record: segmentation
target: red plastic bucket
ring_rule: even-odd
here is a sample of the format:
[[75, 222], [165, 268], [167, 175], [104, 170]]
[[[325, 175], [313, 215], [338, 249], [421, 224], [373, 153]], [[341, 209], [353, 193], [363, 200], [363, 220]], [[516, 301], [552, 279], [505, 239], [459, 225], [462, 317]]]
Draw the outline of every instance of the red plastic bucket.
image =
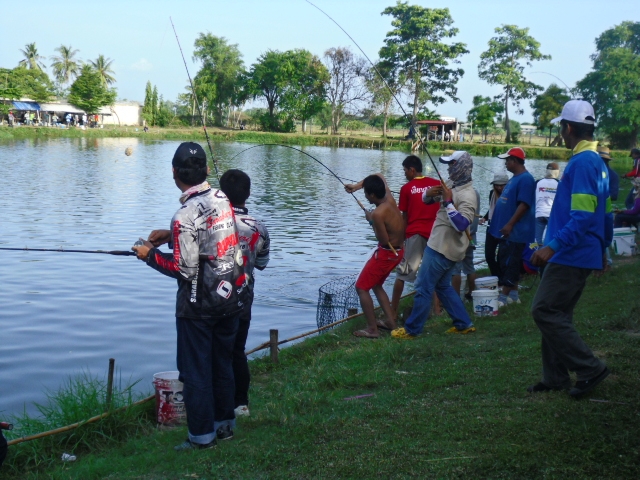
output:
[[183, 384], [178, 380], [179, 372], [175, 371], [157, 373], [153, 375], [153, 384], [155, 388], [156, 402], [156, 413], [157, 423], [162, 426], [178, 426], [186, 423], [186, 412], [182, 394]]

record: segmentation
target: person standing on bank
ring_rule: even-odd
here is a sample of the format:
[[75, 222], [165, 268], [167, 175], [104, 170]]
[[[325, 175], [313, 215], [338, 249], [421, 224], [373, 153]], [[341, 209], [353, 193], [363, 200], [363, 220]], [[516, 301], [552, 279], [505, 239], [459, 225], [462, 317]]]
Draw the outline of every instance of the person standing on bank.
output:
[[239, 318], [239, 325], [233, 353], [233, 369], [235, 381], [235, 416], [250, 416], [249, 406], [248, 395], [250, 383], [250, 372], [245, 349], [251, 318], [251, 311], [254, 294], [254, 269], [264, 270], [269, 262], [270, 240], [266, 226], [259, 220], [250, 215], [245, 204], [250, 195], [251, 180], [245, 172], [235, 169], [229, 169], [220, 177], [220, 187], [231, 203], [234, 212], [239, 235], [239, 243], [242, 254], [244, 271], [247, 276], [247, 287], [249, 291], [249, 299], [245, 302]]
[[[500, 173], [495, 173], [491, 184], [493, 187], [489, 195], [489, 208], [484, 217], [479, 220], [480, 225], [487, 223], [490, 225], [495, 210], [495, 206], [505, 187], [509, 180], [508, 174]], [[485, 259], [489, 268], [491, 275], [499, 277], [499, 265], [497, 257], [497, 252], [499, 240], [491, 235], [488, 228], [485, 237]]]
[[[165, 275], [177, 279], [178, 289], [176, 300], [177, 358], [180, 381], [184, 384], [183, 391], [188, 427], [188, 440], [173, 448], [177, 451], [210, 448], [216, 445], [216, 439], [225, 440], [233, 438], [232, 429], [235, 425], [234, 404], [235, 385], [232, 364], [232, 356], [240, 313], [248, 298], [248, 281], [242, 265], [243, 259], [238, 238], [238, 231], [232, 207], [223, 192], [211, 188], [206, 180], [209, 171], [205, 152], [199, 144], [186, 141], [177, 148], [172, 161], [173, 178], [181, 193], [180, 199], [181, 207], [173, 216], [169, 230], [153, 230], [144, 244], [132, 247], [138, 258]], [[157, 247], [166, 243], [173, 249], [171, 254], [161, 252]]]
[[518, 287], [520, 271], [525, 244], [533, 242], [535, 217], [533, 208], [535, 204], [535, 181], [532, 175], [525, 168], [525, 153], [522, 148], [516, 147], [497, 157], [505, 160], [506, 169], [514, 175], [506, 185], [500, 197], [497, 201], [489, 232], [495, 238], [499, 240], [498, 252], [499, 272], [499, 284], [502, 288], [498, 301], [499, 308], [511, 303], [520, 303], [518, 292]]
[[560, 171], [557, 163], [553, 162], [547, 165], [546, 170], [545, 177], [536, 182], [535, 199], [535, 241], [539, 246], [543, 246], [543, 235], [548, 223], [548, 219], [555, 196], [557, 191], [558, 179]]
[[[640, 177], [640, 149], [636, 148], [632, 148], [629, 155], [633, 160], [633, 167], [631, 171], [624, 174], [624, 178], [630, 178], [633, 182], [633, 179]], [[631, 209], [633, 206], [634, 200], [636, 193], [635, 187], [633, 185], [631, 189], [625, 200], [625, 205], [627, 209]]]
[[546, 266], [533, 302], [532, 315], [542, 335], [542, 381], [527, 388], [530, 394], [558, 390], [568, 390], [571, 386], [569, 371], [575, 372], [577, 376], [575, 386], [568, 392], [572, 397], [577, 398], [591, 391], [608, 376], [609, 371], [605, 364], [596, 357], [579, 335], [573, 324], [573, 311], [583, 291], [587, 278], [593, 270], [602, 270], [605, 263], [604, 254], [613, 237], [613, 220], [609, 195], [609, 180], [606, 166], [596, 152], [597, 142], [593, 141], [595, 118], [593, 107], [588, 102], [581, 100], [571, 100], [564, 105], [561, 116], [552, 121], [561, 123], [561, 134], [567, 148], [572, 149], [573, 154], [559, 183], [555, 201], [551, 211], [544, 247], [536, 251], [532, 256], [531, 262], [538, 267]]
[[468, 334], [476, 331], [460, 297], [451, 285], [451, 279], [456, 263], [464, 259], [470, 241], [465, 233], [473, 221], [476, 213], [477, 196], [472, 183], [473, 160], [467, 151], [455, 151], [452, 155], [440, 158], [440, 162], [447, 165], [450, 185], [445, 182], [424, 192], [423, 201], [428, 204], [441, 203], [417, 276], [415, 300], [412, 311], [403, 328], [398, 328], [392, 331], [392, 337], [399, 339], [414, 339], [421, 333], [431, 307], [433, 293], [436, 292], [440, 301], [452, 319], [453, 325], [446, 333]]
[[[405, 224], [405, 242], [404, 257], [396, 269], [396, 278], [393, 289], [391, 307], [397, 320], [399, 303], [404, 288], [405, 282], [414, 283], [437, 213], [439, 205], [435, 203], [427, 206], [422, 200], [423, 193], [431, 187], [441, 185], [438, 180], [422, 175], [423, 167], [421, 159], [414, 155], [407, 156], [402, 164], [405, 176], [408, 181], [400, 190], [399, 203], [398, 207], [402, 214]], [[388, 326], [395, 328], [395, 324]]]

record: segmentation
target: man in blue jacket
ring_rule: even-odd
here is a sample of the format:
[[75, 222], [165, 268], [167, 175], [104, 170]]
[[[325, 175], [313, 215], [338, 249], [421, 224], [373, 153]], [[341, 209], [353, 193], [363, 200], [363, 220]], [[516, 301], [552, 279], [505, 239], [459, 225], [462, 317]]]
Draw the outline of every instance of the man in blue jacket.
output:
[[[571, 100], [565, 104], [561, 116], [551, 122], [561, 122], [561, 134], [567, 147], [574, 151], [559, 183], [556, 196], [549, 219], [544, 247], [535, 252], [531, 261], [536, 266], [546, 266], [533, 303], [532, 312], [535, 321], [542, 334], [542, 353], [543, 375], [542, 381], [526, 389], [531, 393], [570, 389], [569, 393], [572, 397], [577, 398], [591, 391], [608, 376], [609, 371], [605, 364], [596, 357], [579, 335], [572, 322], [573, 310], [581, 295], [588, 277], [592, 270], [602, 270], [605, 262], [604, 257], [606, 246], [611, 243], [613, 235], [613, 219], [609, 194], [609, 180], [606, 166], [596, 151], [597, 143], [593, 139], [595, 116], [593, 108], [588, 102], [581, 100]], [[574, 371], [578, 377], [572, 389], [568, 371]]]

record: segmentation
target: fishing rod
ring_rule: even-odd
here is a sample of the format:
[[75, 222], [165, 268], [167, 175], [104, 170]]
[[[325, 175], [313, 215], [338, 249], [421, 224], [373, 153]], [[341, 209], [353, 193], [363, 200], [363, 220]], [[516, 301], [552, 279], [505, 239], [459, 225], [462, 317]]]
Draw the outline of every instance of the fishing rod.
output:
[[202, 122], [203, 128], [210, 153], [214, 167], [217, 179], [220, 180], [220, 176], [217, 163], [215, 158], [208, 133], [206, 127], [206, 120], [203, 114], [199, 103], [194, 85], [189, 72], [188, 68], [179, 40], [176, 30], [171, 18], [170, 16], [170, 21], [176, 38], [183, 61], [189, 80], [191, 86], [192, 92], [196, 106]]
[[[326, 165], [316, 158], [304, 151], [295, 147], [290, 146], [285, 144], [271, 143], [262, 143], [246, 148], [239, 152], [229, 159], [229, 163], [230, 162], [243, 153], [254, 148], [265, 146], [278, 146], [292, 149], [308, 156], [321, 165], [331, 173], [320, 172], [316, 172], [326, 175], [330, 175], [336, 177], [339, 181], [344, 180], [349, 181], [353, 183], [357, 183], [359, 181], [339, 176], [329, 169]], [[397, 194], [399, 193], [391, 190], [389, 190], [393, 193]]]
[[413, 129], [415, 134], [430, 160], [441, 182], [445, 183], [426, 145], [418, 131], [415, 127], [414, 123], [405, 110], [394, 92], [388, 84], [386, 80], [369, 57], [368, 57], [364, 51], [348, 32], [335, 20], [328, 14], [309, 0], [304, 0], [322, 13], [341, 29], [360, 51], [369, 62], [374, 70], [387, 88], [405, 116], [409, 121]]
[[7, 251], [26, 251], [47, 252], [70, 253], [81, 253], [100, 254], [104, 254], [122, 256], [134, 256], [137, 254], [132, 251], [126, 251], [114, 250], [110, 251], [98, 250], [88, 250], [66, 249], [61, 248], [57, 249], [30, 248], [26, 247], [20, 248], [16, 248], [0, 247], [0, 250]]

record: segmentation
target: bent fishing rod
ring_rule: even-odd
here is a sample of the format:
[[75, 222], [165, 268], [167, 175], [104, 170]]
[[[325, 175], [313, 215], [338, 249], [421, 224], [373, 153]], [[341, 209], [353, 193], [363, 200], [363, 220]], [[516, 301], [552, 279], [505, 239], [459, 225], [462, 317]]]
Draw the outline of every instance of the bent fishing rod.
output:
[[47, 252], [70, 253], [79, 253], [100, 254], [104, 254], [120, 256], [134, 256], [137, 254], [132, 251], [126, 251], [114, 250], [110, 251], [100, 250], [88, 250], [66, 249], [61, 248], [57, 249], [31, 248], [26, 247], [20, 248], [15, 248], [1, 247], [0, 250], [7, 251], [24, 251]]
[[197, 107], [198, 113], [201, 119], [204, 132], [214, 167], [217, 179], [220, 180], [220, 176], [217, 163], [215, 158], [208, 133], [206, 127], [206, 120], [200, 107], [195, 88], [186, 63], [186, 60], [183, 53], [176, 30], [171, 18], [170, 16], [170, 20], [184, 64], [190, 84], [196, 107]]
[[[317, 158], [298, 148], [290, 146], [285, 144], [273, 143], [261, 143], [244, 149], [233, 156], [229, 159], [229, 163], [230, 162], [243, 153], [254, 148], [265, 146], [277, 146], [282, 147], [289, 148], [304, 154], [311, 158], [318, 163], [323, 167], [329, 171], [329, 173], [321, 172], [317, 172], [319, 173], [332, 176], [339, 180], [344, 185], [341, 180], [346, 180], [356, 184], [359, 181], [339, 176]], [[393, 193], [397, 194], [399, 193], [391, 190], [389, 190]]]

